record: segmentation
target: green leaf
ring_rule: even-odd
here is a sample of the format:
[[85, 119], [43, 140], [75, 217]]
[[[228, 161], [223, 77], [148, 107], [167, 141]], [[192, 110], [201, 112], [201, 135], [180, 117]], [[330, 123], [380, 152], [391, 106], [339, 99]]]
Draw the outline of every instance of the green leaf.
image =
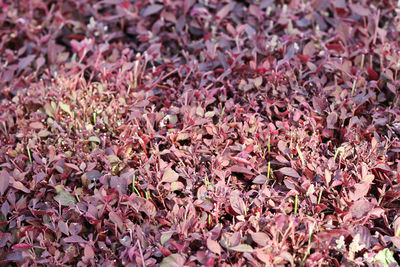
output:
[[387, 248], [385, 248], [377, 253], [375, 256], [374, 261], [379, 263], [379, 266], [383, 267], [387, 267], [392, 263], [397, 263], [393, 256], [393, 252], [391, 251]]
[[51, 133], [49, 131], [45, 130], [41, 130], [38, 134], [38, 136], [44, 138], [42, 137], [46, 137], [50, 135]]
[[69, 105], [63, 103], [59, 103], [59, 106], [62, 110], [70, 115], [71, 115], [71, 110]]
[[46, 103], [44, 106], [45, 112], [47, 115], [53, 118], [55, 118], [55, 110], [51, 104], [50, 103]]
[[101, 141], [98, 137], [94, 136], [90, 136], [92, 137], [89, 137], [88, 141], [92, 142], [96, 142], [100, 144], [101, 142]]
[[59, 203], [64, 206], [68, 206], [71, 204], [75, 204], [76, 202], [74, 197], [67, 191], [65, 189], [62, 185], [56, 185], [55, 188], [58, 194], [53, 198]]
[[174, 232], [175, 231], [166, 231], [168, 232], [163, 232], [160, 239], [161, 239], [161, 245], [163, 245], [163, 247], [165, 243], [170, 239]]
[[185, 262], [186, 261], [184, 257], [178, 254], [172, 254], [169, 256], [164, 258], [160, 264], [160, 267], [165, 267], [180, 266], [184, 266]]
[[250, 246], [246, 244], [240, 244], [234, 247], [230, 247], [229, 249], [237, 252], [246, 252], [251, 253], [253, 252], [253, 248]]
[[111, 154], [113, 155], [109, 155], [108, 154], [107, 159], [110, 163], [117, 163], [119, 162], [119, 158], [115, 155]]

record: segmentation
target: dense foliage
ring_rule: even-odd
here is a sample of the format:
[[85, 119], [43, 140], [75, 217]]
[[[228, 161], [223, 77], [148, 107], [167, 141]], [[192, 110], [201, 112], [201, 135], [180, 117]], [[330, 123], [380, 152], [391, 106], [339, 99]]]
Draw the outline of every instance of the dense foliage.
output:
[[287, 1], [150, 0], [142, 1], [112, 0], [48, 0], [0, 1], [0, 264], [14, 262], [20, 265], [178, 266], [217, 265], [285, 266], [396, 265], [399, 260], [400, 242], [400, 120], [399, 75], [400, 65], [400, 4], [396, 1], [295, 0]]

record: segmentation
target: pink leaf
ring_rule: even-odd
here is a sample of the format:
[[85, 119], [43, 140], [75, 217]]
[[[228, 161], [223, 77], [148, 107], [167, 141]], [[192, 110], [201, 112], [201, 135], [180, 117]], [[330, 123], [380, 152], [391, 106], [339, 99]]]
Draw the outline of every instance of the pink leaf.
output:
[[245, 215], [246, 213], [246, 206], [243, 200], [240, 196], [240, 192], [237, 190], [236, 190], [232, 192], [229, 200], [232, 208], [235, 212], [241, 215]]
[[44, 125], [40, 122], [36, 121], [38, 122], [33, 122], [28, 125], [33, 129], [38, 130], [45, 128], [44, 127]]
[[162, 182], [166, 182], [170, 183], [175, 182], [177, 181], [179, 177], [178, 173], [177, 173], [171, 168], [167, 168], [164, 172], [162, 179]]
[[369, 211], [373, 209], [374, 205], [368, 201], [364, 199], [354, 202], [353, 204], [350, 208], [350, 212], [355, 218], [359, 219], [367, 215]]
[[219, 254], [220, 255], [222, 251], [222, 249], [220, 245], [217, 241], [215, 241], [210, 238], [208, 238], [207, 241], [207, 248], [211, 251], [216, 254]]
[[13, 183], [13, 187], [18, 190], [20, 190], [26, 193], [30, 193], [30, 190], [23, 185], [20, 181], [16, 181]]
[[92, 246], [87, 244], [86, 246], [85, 244], [84, 252], [84, 256], [89, 259], [93, 259], [95, 255], [94, 251]]

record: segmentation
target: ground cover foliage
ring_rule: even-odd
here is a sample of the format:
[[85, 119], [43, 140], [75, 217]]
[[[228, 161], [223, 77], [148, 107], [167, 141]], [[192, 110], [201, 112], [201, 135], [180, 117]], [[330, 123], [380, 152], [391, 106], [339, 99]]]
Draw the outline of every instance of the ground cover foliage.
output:
[[162, 266], [232, 265], [267, 266], [347, 266], [394, 266], [399, 259], [400, 240], [399, 197], [400, 146], [399, 75], [400, 7], [398, 1], [300, 1], [230, 1], [200, 0], [128, 1], [124, 0], [4, 1], [0, 2], [0, 62], [0, 262], [29, 266], [37, 265]]

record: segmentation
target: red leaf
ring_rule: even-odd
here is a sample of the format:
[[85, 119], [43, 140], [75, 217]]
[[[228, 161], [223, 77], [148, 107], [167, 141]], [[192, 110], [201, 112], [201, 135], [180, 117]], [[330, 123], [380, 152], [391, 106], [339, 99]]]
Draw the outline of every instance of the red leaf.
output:
[[326, 44], [326, 48], [330, 50], [340, 51], [344, 51], [344, 49], [342, 45], [340, 44]]
[[378, 80], [379, 78], [379, 76], [377, 72], [371, 68], [367, 68], [368, 76], [367, 74], [367, 79], [368, 81], [373, 80]]
[[127, 1], [123, 1], [121, 4], [122, 7], [126, 9], [129, 9], [130, 5], [131, 4]]
[[307, 64], [308, 61], [310, 56], [306, 54], [305, 55], [297, 54], [297, 56], [303, 64]]
[[20, 243], [15, 245], [14, 246], [13, 244], [12, 249], [26, 249], [33, 248], [33, 246], [29, 244], [24, 243]]

